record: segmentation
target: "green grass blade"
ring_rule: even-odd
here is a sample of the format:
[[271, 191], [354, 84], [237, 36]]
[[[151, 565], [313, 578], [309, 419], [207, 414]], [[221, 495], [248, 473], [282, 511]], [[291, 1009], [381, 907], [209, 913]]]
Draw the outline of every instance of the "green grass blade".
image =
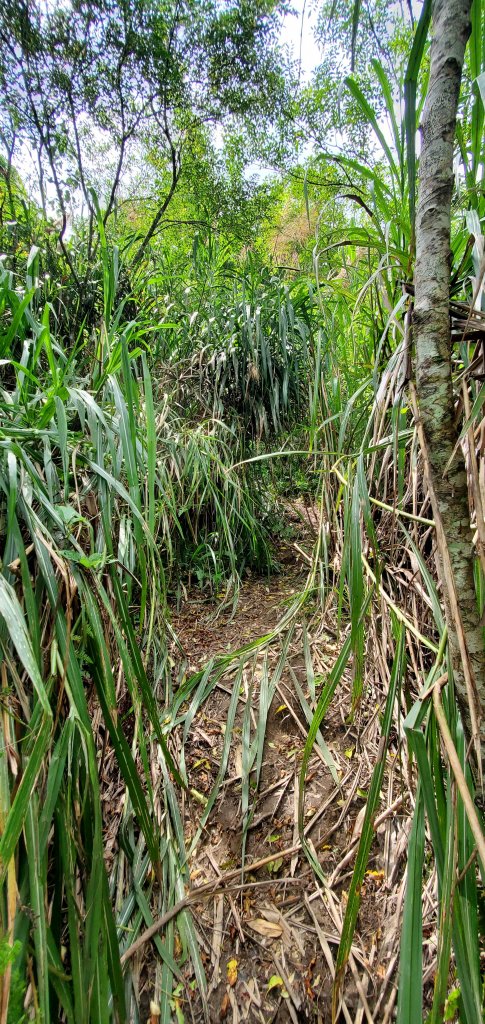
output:
[[46, 1021], [50, 1020], [49, 995], [48, 957], [45, 907], [47, 898], [45, 871], [45, 858], [41, 856], [39, 845], [38, 816], [39, 807], [37, 793], [32, 793], [25, 821], [24, 830], [29, 873], [29, 898], [32, 915], [37, 982], [37, 990], [42, 1018]]
[[401, 935], [397, 1024], [415, 1024], [422, 1019], [423, 975], [422, 931], [422, 902], [421, 897], [425, 839], [424, 808], [420, 786], [418, 786], [413, 822], [408, 845], [408, 858], [406, 892], [404, 906], [402, 930]]
[[411, 251], [414, 252], [416, 202], [416, 133], [417, 129], [416, 118], [416, 103], [418, 78], [424, 54], [431, 17], [432, 4], [431, 0], [424, 0], [420, 16], [416, 30], [404, 80], [406, 152], [410, 220], [412, 234], [411, 245]]

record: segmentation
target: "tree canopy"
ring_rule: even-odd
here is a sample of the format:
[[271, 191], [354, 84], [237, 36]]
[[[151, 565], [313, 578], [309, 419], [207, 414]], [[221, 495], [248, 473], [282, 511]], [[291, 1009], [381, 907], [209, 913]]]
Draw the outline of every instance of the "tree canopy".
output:
[[129, 188], [130, 171], [148, 150], [154, 155], [158, 169], [163, 169], [163, 189], [139, 253], [148, 244], [171, 200], [179, 182], [184, 156], [204, 139], [203, 126], [214, 132], [239, 123], [254, 135], [285, 103], [289, 70], [276, 46], [282, 9], [271, 0], [243, 0], [228, 7], [198, 0], [164, 3], [153, 0], [128, 0], [120, 3], [90, 2], [46, 5], [8, 0], [0, 14], [0, 83], [5, 98], [1, 113], [1, 137], [12, 161], [27, 148], [36, 159], [40, 195], [46, 211], [54, 200], [63, 220], [59, 236], [63, 243], [72, 202], [82, 199], [92, 221], [95, 213], [91, 190], [96, 188], [106, 224], [121, 192]]

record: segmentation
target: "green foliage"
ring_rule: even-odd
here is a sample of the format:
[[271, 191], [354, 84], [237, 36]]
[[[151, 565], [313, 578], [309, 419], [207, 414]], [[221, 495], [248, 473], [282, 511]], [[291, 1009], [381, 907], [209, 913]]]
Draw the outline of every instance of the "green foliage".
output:
[[[124, 820], [137, 822], [139, 849], [161, 879], [163, 846], [153, 810], [153, 794], [147, 747], [155, 738], [175, 780], [181, 781], [162, 730], [156, 696], [166, 684], [165, 580], [199, 566], [217, 588], [231, 571], [235, 587], [241, 564], [270, 558], [263, 530], [255, 519], [250, 488], [232, 467], [231, 432], [216, 424], [201, 423], [192, 428], [174, 417], [155, 420], [151, 377], [137, 324], [110, 324], [112, 257], [106, 252], [105, 310], [109, 328], [102, 324], [94, 363], [90, 368], [81, 346], [68, 355], [51, 329], [48, 307], [34, 282], [36, 254], [32, 254], [24, 296], [12, 289], [12, 272], [2, 271], [2, 363], [0, 469], [2, 519], [5, 525], [0, 582], [1, 648], [7, 691], [19, 704], [17, 728], [8, 738], [22, 771], [20, 787], [3, 762], [2, 790], [5, 824], [0, 841], [3, 877], [16, 855], [20, 901], [14, 928], [23, 950], [30, 932], [35, 951], [39, 1004], [45, 1021], [60, 1007], [68, 1020], [98, 1020], [112, 996], [123, 1020], [125, 995], [119, 968], [119, 943], [126, 929], [113, 918], [111, 901], [115, 879], [105, 875], [97, 743], [89, 708], [98, 704], [126, 791]], [[136, 739], [134, 748], [127, 742], [118, 713], [113, 661], [119, 664]], [[54, 894], [55, 913], [48, 925], [42, 911]], [[69, 950], [68, 974], [64, 968], [62, 947], [67, 929]], [[49, 636], [49, 658], [43, 655], [45, 633]]]
[[222, 419], [242, 435], [242, 442], [275, 434], [302, 415], [305, 408], [313, 321], [315, 308], [311, 292], [303, 281], [290, 287], [257, 257], [249, 254], [242, 260], [236, 260], [228, 243], [220, 243], [211, 235], [206, 238], [198, 232], [181, 277], [178, 258], [166, 253], [164, 262], [139, 284], [147, 298], [147, 311], [159, 321], [152, 342], [155, 359], [171, 366], [171, 372], [178, 374], [180, 399], [186, 409], [201, 410], [215, 420]]
[[340, 131], [345, 139], [345, 145], [337, 147], [348, 156], [362, 161], [371, 154], [375, 161], [379, 159], [379, 151], [369, 138], [367, 119], [359, 104], [355, 104], [343, 85], [345, 75], [355, 75], [366, 101], [376, 110], [379, 119], [387, 118], [386, 106], [372, 70], [372, 63], [377, 60], [381, 63], [395, 96], [402, 87], [403, 76], [413, 32], [413, 17], [410, 5], [398, 4], [389, 5], [385, 0], [376, 0], [370, 5], [344, 0], [326, 0], [319, 7], [316, 35], [320, 44], [322, 56], [313, 80], [303, 91], [300, 115], [308, 124], [320, 152], [333, 151], [335, 134]]
[[127, 182], [129, 157], [148, 142], [166, 173], [166, 183], [137, 251], [137, 260], [141, 260], [173, 197], [180, 178], [184, 152], [201, 133], [202, 125], [232, 119], [235, 124], [248, 124], [254, 134], [257, 120], [267, 121], [269, 109], [285, 96], [287, 73], [275, 43], [279, 17], [277, 4], [244, 0], [223, 11], [213, 0], [161, 4], [146, 0], [108, 5], [92, 0], [84, 4], [25, 5], [15, 0], [6, 0], [0, 16], [0, 82], [4, 96], [1, 114], [0, 137], [11, 164], [25, 147], [34, 154], [43, 209], [54, 201], [60, 220], [58, 239], [77, 286], [85, 291], [87, 283], [78, 270], [66, 233], [68, 221], [80, 208], [87, 220], [86, 257], [89, 264], [97, 252], [97, 241], [92, 228], [97, 215], [90, 190], [95, 186], [104, 209], [104, 225], [115, 211], [122, 184]]
[[[1, 644], [4, 669], [21, 708], [18, 732], [10, 736], [22, 769], [21, 783], [10, 799], [8, 779], [3, 779], [3, 797], [8, 814], [0, 843], [4, 875], [24, 831], [26, 851], [17, 864], [20, 907], [33, 906], [32, 919], [19, 908], [14, 931], [24, 946], [31, 928], [36, 955], [39, 1005], [44, 1020], [50, 1020], [51, 1008], [60, 1005], [69, 1020], [96, 1019], [98, 992], [101, 971], [121, 1009], [125, 997], [116, 972], [116, 936], [102, 854], [103, 842], [96, 747], [87, 703], [89, 684], [99, 700], [125, 783], [129, 804], [137, 818], [155, 870], [159, 861], [159, 837], [150, 806], [151, 782], [145, 771], [142, 782], [114, 714], [114, 687], [108, 651], [117, 638], [127, 685], [137, 708], [144, 704], [172, 767], [132, 628], [121, 641], [120, 622], [127, 628], [128, 602], [134, 598], [132, 578], [123, 561], [123, 530], [113, 532], [112, 521], [118, 521], [138, 542], [136, 562], [131, 562], [140, 579], [137, 589], [138, 629], [145, 620], [147, 593], [151, 596], [154, 621], [163, 598], [154, 572], [154, 544], [140, 513], [136, 436], [123, 433], [128, 411], [114, 376], [94, 398], [77, 378], [75, 360], [66, 356], [50, 329], [48, 305], [43, 309], [34, 284], [22, 302], [10, 286], [10, 274], [2, 273], [4, 323], [0, 447], [0, 483], [6, 527], [0, 582]], [[42, 912], [50, 897], [54, 862], [59, 899], [65, 886], [67, 912], [60, 902], [49, 926]], [[70, 980], [62, 967], [61, 942], [64, 926], [70, 934]], [[47, 626], [50, 638], [50, 659], [43, 659], [41, 633]], [[78, 919], [79, 899], [86, 912], [82, 923]], [[107, 595], [107, 585], [115, 595], [114, 609]], [[12, 665], [18, 657], [24, 681]], [[38, 794], [43, 793], [41, 812], [36, 813]], [[150, 657], [150, 639], [143, 656]]]
[[[17, 967], [13, 967], [10, 982], [10, 996], [9, 1000], [7, 1024], [24, 1024], [27, 1018], [23, 1011], [23, 1008], [26, 986]], [[5, 937], [0, 942], [0, 977], [5, 980], [5, 976], [7, 968], [11, 967], [21, 958], [22, 950], [21, 942], [17, 941], [12, 944]]]
[[[322, 345], [315, 366], [315, 407], [323, 410], [315, 417], [314, 446], [322, 449], [325, 471], [338, 479], [326, 508], [340, 547], [341, 568], [337, 584], [341, 614], [350, 607], [351, 629], [327, 678], [310, 730], [305, 757], [345, 661], [353, 655], [354, 680], [362, 659], [360, 640], [363, 574], [379, 588], [394, 612], [406, 615], [394, 581], [395, 552], [390, 513], [399, 521], [410, 560], [427, 593], [432, 641], [425, 637], [421, 621], [405, 619], [410, 649], [415, 635], [421, 652], [425, 643], [435, 653], [428, 674], [417, 673], [415, 700], [404, 723], [410, 755], [415, 759], [418, 781], [408, 851], [407, 883], [401, 939], [398, 1021], [412, 1023], [423, 1016], [422, 902], [423, 880], [429, 878], [430, 860], [437, 865], [439, 897], [439, 935], [436, 975], [430, 1019], [480, 1020], [483, 1012], [483, 993], [479, 966], [481, 937], [477, 909], [477, 874], [473, 861], [471, 823], [455, 786], [454, 773], [441, 757], [439, 719], [430, 694], [438, 676], [447, 670], [449, 681], [443, 693], [443, 711], [472, 797], [475, 790], [466, 757], [462, 726], [457, 714], [450, 662], [443, 659], [447, 640], [440, 603], [422, 538], [422, 528], [414, 521], [414, 540], [401, 517], [416, 511], [420, 488], [415, 451], [416, 433], [402, 390], [407, 381], [401, 319], [400, 281], [412, 277], [414, 195], [419, 166], [413, 142], [426, 89], [429, 6], [425, 4], [406, 68], [406, 120], [395, 118], [395, 94], [383, 59], [371, 61], [375, 92], [372, 100], [361, 78], [350, 77], [345, 84], [359, 113], [379, 144], [379, 163], [371, 152], [365, 162], [338, 155], [336, 162], [350, 176], [341, 198], [356, 204], [344, 237], [316, 249], [320, 313], [332, 327], [327, 329], [334, 347]], [[460, 166], [453, 221], [451, 294], [471, 298], [470, 276], [478, 274], [483, 212], [479, 182], [483, 180], [485, 156], [482, 133], [478, 139], [477, 127], [483, 117], [478, 84], [483, 58], [483, 9], [475, 4], [468, 57], [476, 87], [465, 81], [457, 143]], [[350, 888], [337, 964], [334, 1012], [338, 1010], [338, 995], [359, 906], [360, 889], [372, 839], [368, 826], [375, 811], [376, 786], [383, 767], [378, 759]], [[456, 366], [467, 378], [471, 413], [461, 432], [463, 438], [471, 422], [476, 424], [483, 401], [479, 384], [467, 375], [470, 354], [462, 344]], [[349, 351], [351, 338], [361, 361], [367, 348], [368, 365], [374, 373], [365, 381], [361, 372], [342, 386], [349, 357], [338, 367], [333, 350]], [[332, 249], [338, 249], [345, 269], [336, 281], [325, 272]], [[370, 418], [361, 433], [358, 419], [365, 421], [370, 390], [374, 392]], [[336, 298], [345, 294], [353, 308], [349, 318]], [[460, 987], [446, 999], [455, 970]], [[328, 351], [332, 368], [318, 378]], [[387, 114], [390, 131], [382, 133], [382, 112]], [[310, 850], [306, 851], [317, 874], [321, 870]], [[426, 847], [427, 827], [431, 832], [432, 852]], [[393, 699], [395, 680], [393, 671], [388, 696]], [[336, 455], [347, 457], [342, 465], [334, 461]], [[378, 639], [369, 624], [366, 635]], [[333, 300], [334, 316], [330, 322], [329, 307]], [[367, 275], [362, 249], [368, 254]], [[390, 724], [387, 713], [382, 738]], [[333, 375], [338, 387], [329, 387]], [[351, 5], [347, 7], [350, 31]]]
[[[174, 761], [171, 729], [182, 723], [185, 740], [196, 712], [228, 666], [239, 659], [218, 775], [191, 847], [207, 823], [227, 768], [243, 664], [279, 633], [286, 637], [275, 669], [263, 663], [257, 722], [248, 698], [242, 724], [244, 848], [262, 765], [268, 711], [286, 661], [295, 609], [335, 591], [340, 626], [350, 625], [317, 696], [306, 626], [301, 637], [311, 697], [297, 690], [308, 726], [300, 779], [299, 827], [305, 851], [318, 874], [320, 866], [304, 836], [305, 775], [314, 743], [335, 779], [335, 765], [319, 728], [350, 666], [354, 712], [364, 697], [369, 644], [386, 632], [380, 755], [374, 768], [338, 950], [334, 1009], [352, 944], [390, 745], [402, 686], [409, 711], [404, 726], [419, 778], [408, 850], [408, 877], [403, 920], [398, 1021], [412, 1024], [422, 1016], [422, 881], [430, 872], [429, 828], [438, 875], [440, 908], [437, 970], [431, 1019], [477, 1020], [480, 1012], [480, 934], [472, 835], [465, 808], [443, 760], [430, 688], [445, 666], [446, 631], [429, 548], [430, 514], [419, 515], [422, 470], [405, 389], [402, 281], [412, 278], [416, 181], [420, 170], [414, 140], [426, 89], [429, 3], [415, 26], [396, 15], [389, 37], [387, 4], [323, 4], [319, 35], [330, 43], [314, 84], [289, 96], [287, 71], [274, 46], [280, 9], [272, 0], [225, 5], [194, 2], [25, 6], [11, 0], [0, 13], [0, 81], [9, 98], [2, 106], [0, 325], [0, 644], [5, 758], [0, 759], [0, 857], [4, 935], [15, 933], [0, 942], [0, 975], [11, 970], [9, 1020], [22, 1021], [29, 951], [41, 1019], [81, 1022], [136, 1018], [129, 967], [123, 977], [119, 958], [143, 927], [153, 924], [151, 893], [155, 883], [163, 914], [191, 881], [178, 791], [189, 784], [183, 754]], [[321, 524], [308, 583], [273, 633], [217, 660], [175, 687], [167, 640], [168, 602], [195, 583], [225, 607], [236, 602], [243, 573], [273, 569], [272, 535], [286, 532], [273, 500], [279, 490], [312, 496], [321, 488]], [[482, 5], [476, 0], [458, 137], [459, 171], [452, 240], [452, 293], [469, 297], [479, 262], [484, 196]], [[192, 919], [183, 913], [176, 925], [194, 974], [180, 972], [174, 921], [154, 941], [161, 963], [163, 1020], [169, 1020], [188, 984], [204, 990], [205, 978]], [[109, 747], [122, 793], [108, 849], [103, 812], [104, 758]], [[16, 145], [35, 147], [39, 164], [39, 207], [15, 171]], [[469, 788], [473, 789], [450, 673], [442, 704]], [[287, 176], [262, 180], [247, 170], [248, 156], [273, 151]], [[301, 125], [322, 149], [287, 171]], [[472, 381], [467, 429], [481, 413], [484, 389]], [[336, 131], [346, 130], [346, 153], [330, 152]], [[221, 149], [210, 143], [212, 126], [225, 124]], [[130, 160], [142, 154], [138, 179], [124, 174]], [[462, 374], [471, 357], [463, 344], [456, 362]], [[455, 967], [460, 988], [448, 992]], [[153, 786], [153, 763], [162, 782]]]

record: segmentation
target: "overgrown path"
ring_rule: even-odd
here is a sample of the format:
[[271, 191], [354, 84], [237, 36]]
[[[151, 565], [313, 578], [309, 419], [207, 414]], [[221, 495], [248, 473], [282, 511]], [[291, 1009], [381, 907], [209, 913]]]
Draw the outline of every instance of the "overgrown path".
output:
[[[224, 673], [204, 700], [200, 695], [185, 710], [185, 727], [179, 736], [178, 756], [182, 754], [192, 795], [183, 804], [183, 824], [192, 888], [205, 887], [199, 901], [192, 890], [191, 909], [208, 991], [203, 1000], [187, 965], [175, 1007], [185, 1020], [330, 1021], [332, 981], [346, 895], [378, 739], [378, 706], [372, 698], [350, 719], [351, 681], [345, 677], [317, 738], [307, 767], [302, 808], [307, 851], [322, 865], [320, 882], [302, 848], [298, 824], [300, 772], [309, 725], [324, 678], [334, 662], [340, 646], [330, 606], [324, 622], [315, 601], [310, 601], [276, 639]], [[199, 594], [189, 594], [181, 609], [173, 612], [173, 625], [188, 662], [181, 666], [179, 648], [173, 651], [176, 670], [194, 674], [218, 656], [272, 632], [305, 586], [317, 519], [313, 511], [296, 506], [289, 511], [292, 539], [279, 547], [280, 572], [269, 578], [251, 577], [243, 584], [234, 616], [223, 616]], [[386, 1020], [395, 1000], [391, 971], [387, 971], [397, 932], [396, 905], [403, 893], [394, 883], [400, 878], [407, 831], [400, 798], [395, 799], [392, 769], [386, 781], [388, 802], [383, 802], [363, 891], [363, 902], [341, 1012], [343, 1021]], [[149, 951], [143, 971], [146, 997], [157, 1000], [162, 975]], [[217, 794], [209, 814], [206, 803]]]

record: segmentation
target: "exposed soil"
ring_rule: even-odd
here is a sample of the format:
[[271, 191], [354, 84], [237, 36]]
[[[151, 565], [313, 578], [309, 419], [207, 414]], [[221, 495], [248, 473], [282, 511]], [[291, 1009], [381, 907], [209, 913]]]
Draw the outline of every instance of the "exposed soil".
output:
[[[239, 681], [240, 695], [232, 733], [227, 770], [216, 801], [189, 863], [193, 888], [231, 876], [223, 891], [206, 894], [192, 908], [209, 992], [205, 999], [188, 985], [178, 1007], [187, 1021], [317, 1021], [326, 1024], [331, 1018], [332, 981], [346, 895], [354, 860], [341, 864], [360, 822], [372, 765], [368, 758], [356, 755], [362, 747], [375, 741], [376, 712], [365, 708], [349, 725], [350, 683], [340, 684], [339, 699], [331, 704], [321, 732], [337, 768], [337, 783], [315, 745], [307, 770], [304, 807], [305, 833], [329, 887], [320, 883], [300, 845], [298, 829], [298, 782], [308, 728], [298, 687], [312, 712], [319, 693], [311, 694], [300, 625], [294, 632], [267, 719], [259, 784], [256, 792], [254, 769], [249, 782], [250, 813], [244, 840], [243, 786], [244, 730], [251, 722], [251, 741], [257, 734], [262, 673], [274, 673], [282, 650], [280, 640], [245, 668]], [[181, 610], [173, 613], [173, 626], [187, 656], [189, 672], [203, 666], [213, 656], [235, 648], [274, 629], [296, 594], [304, 588], [307, 575], [305, 552], [311, 550], [315, 521], [302, 508], [290, 512], [294, 538], [279, 549], [280, 573], [268, 579], [252, 576], [245, 581], [234, 617], [223, 616], [199, 593], [189, 595]], [[391, 952], [389, 927], [385, 943], [380, 942], [384, 917], [391, 918], [396, 908], [395, 898], [384, 881], [389, 869], [389, 834], [402, 831], [398, 807], [378, 829], [362, 895], [363, 901], [346, 984], [341, 1020], [361, 1022], [366, 995], [375, 1004], [378, 979], [382, 984]], [[193, 798], [185, 802], [186, 841], [189, 846], [219, 770], [235, 674], [224, 677], [198, 710], [184, 744], [185, 760]], [[313, 664], [323, 674], [336, 658], [337, 642], [331, 616], [314, 644], [309, 636]], [[381, 1001], [392, 1012], [394, 988], [386, 982], [381, 988]], [[152, 970], [148, 970], [147, 995], [154, 991]], [[399, 856], [391, 864], [394, 875], [399, 871]]]

